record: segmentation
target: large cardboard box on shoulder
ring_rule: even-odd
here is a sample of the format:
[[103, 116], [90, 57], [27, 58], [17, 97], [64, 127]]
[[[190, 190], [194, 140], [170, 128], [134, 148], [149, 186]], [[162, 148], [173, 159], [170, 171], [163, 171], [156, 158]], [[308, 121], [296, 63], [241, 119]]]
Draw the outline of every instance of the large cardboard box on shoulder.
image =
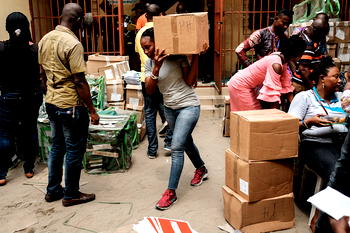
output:
[[292, 192], [293, 170], [293, 160], [289, 159], [268, 161], [245, 161], [235, 154], [229, 149], [227, 149], [225, 155], [225, 185], [245, 199], [250, 202], [258, 201], [263, 199], [275, 197], [287, 194]]
[[87, 67], [87, 74], [94, 74], [98, 73], [98, 69], [107, 65], [117, 62], [128, 61], [130, 57], [126, 56], [108, 56], [96, 54], [92, 55], [90, 55], [88, 56]]
[[276, 109], [269, 110], [263, 110], [243, 111], [231, 112], [230, 119], [230, 149], [241, 158], [245, 160], [273, 160], [297, 157], [298, 151], [298, 147], [299, 123], [298, 119], [288, 114]]
[[274, 231], [288, 229], [294, 227], [294, 207], [293, 194], [291, 193], [284, 195], [255, 202], [250, 203], [239, 195], [226, 186], [223, 186], [222, 191], [223, 191], [224, 207], [224, 217], [233, 227], [240, 230], [245, 233], [258, 233]]
[[209, 45], [209, 41], [208, 12], [201, 12], [199, 13], [175, 14], [171, 15], [155, 17], [153, 19], [154, 23], [155, 43], [157, 48], [161, 49], [165, 49], [165, 54], [198, 54], [206, 50]]

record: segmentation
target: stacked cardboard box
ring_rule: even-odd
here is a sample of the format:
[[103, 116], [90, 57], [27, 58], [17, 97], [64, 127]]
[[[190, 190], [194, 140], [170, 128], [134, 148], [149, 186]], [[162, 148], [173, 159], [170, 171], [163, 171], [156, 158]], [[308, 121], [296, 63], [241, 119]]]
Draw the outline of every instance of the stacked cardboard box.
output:
[[297, 156], [298, 146], [298, 134], [299, 128], [297, 119], [279, 110], [272, 109], [270, 110], [261, 110], [251, 111], [231, 112], [230, 119], [230, 149], [226, 149], [225, 160], [226, 171], [225, 180], [225, 186], [223, 187], [224, 207], [224, 215], [226, 220], [235, 228], [245, 232], [266, 232], [280, 230], [290, 228], [294, 226], [294, 206], [292, 190], [293, 166], [293, 158]]
[[144, 100], [142, 92], [142, 86], [140, 85], [133, 85], [127, 84], [126, 87], [126, 109], [136, 111], [139, 117], [137, 122], [138, 124], [142, 124], [143, 123], [144, 115], [144, 110], [143, 112], [144, 104]]
[[[122, 78], [123, 74], [128, 71], [130, 70], [129, 65], [127, 61], [122, 61], [124, 62], [118, 62], [109, 64], [109, 65], [98, 68], [98, 73], [105, 76], [106, 88], [107, 103], [110, 105], [117, 106], [121, 108], [122, 109], [124, 109], [125, 101], [124, 82]], [[122, 108], [122, 103], [124, 103]]]
[[230, 98], [229, 96], [225, 96], [224, 103], [224, 110], [223, 127], [223, 136], [225, 137], [229, 137], [230, 135]]
[[99, 69], [100, 68], [111, 64], [111, 63], [127, 61], [129, 60], [129, 57], [127, 56], [107, 56], [96, 54], [92, 55], [91, 54], [88, 58], [87, 65], [87, 74], [97, 74]]

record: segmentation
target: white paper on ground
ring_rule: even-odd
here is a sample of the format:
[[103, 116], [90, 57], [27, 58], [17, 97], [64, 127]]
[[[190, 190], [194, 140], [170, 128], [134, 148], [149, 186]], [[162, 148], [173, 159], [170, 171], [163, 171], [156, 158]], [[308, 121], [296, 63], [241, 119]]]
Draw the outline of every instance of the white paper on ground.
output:
[[344, 216], [350, 216], [350, 198], [330, 187], [327, 187], [327, 188], [321, 191], [308, 199], [307, 201], [311, 203], [317, 208], [326, 213], [330, 216], [337, 220], [338, 220]]

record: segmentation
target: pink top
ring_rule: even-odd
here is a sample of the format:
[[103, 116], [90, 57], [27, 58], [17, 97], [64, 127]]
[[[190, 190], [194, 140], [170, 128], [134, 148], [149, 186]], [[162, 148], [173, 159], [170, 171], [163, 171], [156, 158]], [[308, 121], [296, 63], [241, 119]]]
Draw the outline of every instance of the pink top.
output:
[[[282, 64], [280, 56], [278, 56], [281, 52], [275, 52], [257, 61], [246, 68], [237, 72], [230, 80], [230, 85], [237, 89], [246, 88], [251, 89], [260, 88], [258, 97], [257, 98], [266, 102], [281, 102], [280, 99], [281, 94], [292, 92], [294, 89], [291, 83], [291, 76], [288, 71], [288, 67], [287, 64]], [[275, 72], [272, 66], [275, 63], [282, 65], [283, 69], [281, 76]]]

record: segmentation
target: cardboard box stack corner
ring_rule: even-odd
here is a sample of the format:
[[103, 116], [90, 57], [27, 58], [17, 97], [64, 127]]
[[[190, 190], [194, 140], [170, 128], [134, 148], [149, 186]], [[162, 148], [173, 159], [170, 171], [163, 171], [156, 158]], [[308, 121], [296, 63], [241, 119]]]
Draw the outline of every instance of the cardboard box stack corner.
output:
[[299, 130], [298, 123], [298, 119], [288, 114], [276, 109], [261, 110], [230, 112], [230, 146], [225, 153], [225, 185], [222, 189], [224, 201], [224, 217], [235, 229], [239, 229], [243, 232], [266, 232], [286, 229], [294, 227], [294, 205], [292, 189], [293, 173], [293, 158], [297, 156], [298, 150], [298, 136]]
[[229, 137], [230, 135], [230, 98], [229, 96], [225, 96], [224, 101], [224, 109], [223, 126], [223, 136], [225, 137]]
[[[328, 54], [334, 58], [340, 58], [340, 67], [339, 67], [341, 71], [348, 71], [350, 66], [350, 21], [330, 21], [329, 23], [330, 29], [329, 33], [326, 39], [327, 45]], [[308, 22], [290, 25], [288, 31], [290, 36], [294, 29], [300, 27], [305, 27], [311, 25], [312, 21]]]

